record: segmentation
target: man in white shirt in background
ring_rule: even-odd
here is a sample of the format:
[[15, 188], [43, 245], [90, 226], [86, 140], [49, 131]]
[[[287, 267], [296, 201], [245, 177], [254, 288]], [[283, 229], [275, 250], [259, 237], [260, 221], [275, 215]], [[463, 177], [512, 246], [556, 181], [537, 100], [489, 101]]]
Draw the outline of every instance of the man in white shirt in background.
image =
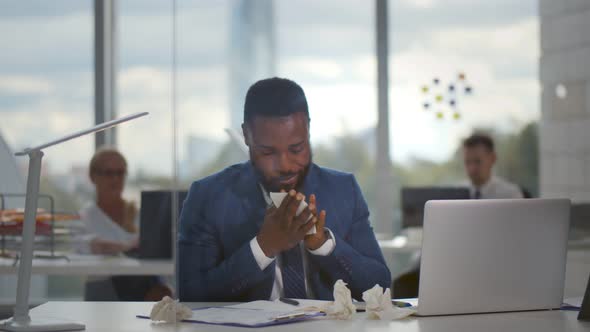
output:
[[497, 159], [494, 147], [494, 143], [490, 136], [482, 134], [474, 134], [463, 141], [463, 148], [464, 164], [466, 172], [470, 180], [470, 192], [471, 198], [480, 199], [523, 198], [523, 192], [518, 186], [507, 181], [493, 174], [493, 167]]

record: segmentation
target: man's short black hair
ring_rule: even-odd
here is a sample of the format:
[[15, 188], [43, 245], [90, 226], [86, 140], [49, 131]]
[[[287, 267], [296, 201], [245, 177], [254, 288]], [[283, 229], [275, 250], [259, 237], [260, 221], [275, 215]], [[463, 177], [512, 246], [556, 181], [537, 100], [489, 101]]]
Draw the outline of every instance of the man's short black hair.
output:
[[290, 115], [297, 112], [304, 112], [309, 121], [309, 115], [306, 97], [303, 90], [298, 84], [291, 80], [283, 78], [274, 77], [261, 80], [255, 83], [249, 88], [245, 99], [244, 110], [244, 122], [247, 123], [251, 122], [255, 116], [272, 117], [281, 117]]
[[464, 140], [463, 145], [464, 148], [472, 148], [478, 146], [483, 146], [490, 152], [494, 152], [494, 143], [492, 138], [488, 135], [480, 133], [476, 133]]

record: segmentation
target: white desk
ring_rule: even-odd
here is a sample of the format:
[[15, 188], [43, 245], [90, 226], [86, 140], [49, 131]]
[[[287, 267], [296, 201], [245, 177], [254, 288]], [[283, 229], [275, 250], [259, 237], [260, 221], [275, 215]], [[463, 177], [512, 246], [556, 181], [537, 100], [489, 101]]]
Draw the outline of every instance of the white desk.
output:
[[[444, 332], [469, 331], [516, 331], [523, 332], [590, 331], [590, 322], [576, 321], [577, 312], [567, 311], [545, 311], [446, 316], [417, 318], [413, 317], [399, 321], [382, 321], [366, 320], [366, 313], [357, 313], [352, 321], [323, 320], [302, 322], [260, 329], [251, 329], [188, 323], [170, 324], [152, 324], [149, 320], [135, 318], [136, 314], [149, 314], [153, 303], [145, 302], [49, 302], [31, 310], [31, 317], [44, 316], [53, 316], [77, 321], [86, 324], [86, 331], [199, 331], [285, 331], [309, 332], [318, 331], [369, 331], [373, 332], [386, 331]], [[207, 306], [216, 305], [213, 303], [187, 304], [191, 307]]]
[[[173, 262], [170, 260], [140, 260], [132, 258], [116, 256], [117, 257], [86, 255], [78, 255], [73, 254], [68, 255], [69, 261], [64, 259], [33, 259], [32, 274], [82, 276], [95, 275], [152, 275], [173, 276], [175, 271]], [[13, 266], [14, 260], [7, 258], [0, 258], [0, 274], [17, 274], [17, 266]]]

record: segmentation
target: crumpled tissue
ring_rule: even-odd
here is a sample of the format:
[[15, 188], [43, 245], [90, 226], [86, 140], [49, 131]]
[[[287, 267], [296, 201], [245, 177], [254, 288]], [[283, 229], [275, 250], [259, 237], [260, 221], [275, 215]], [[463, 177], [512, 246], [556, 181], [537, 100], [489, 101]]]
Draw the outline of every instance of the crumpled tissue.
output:
[[407, 308], [399, 308], [392, 305], [391, 298], [391, 293], [389, 288], [387, 288], [384, 293], [382, 286], [376, 285], [374, 287], [362, 293], [362, 297], [366, 304], [366, 311], [370, 319], [393, 320], [401, 319], [409, 316], [415, 313], [415, 310]]
[[328, 317], [344, 320], [349, 320], [356, 311], [356, 307], [353, 305], [350, 290], [346, 286], [347, 284], [343, 281], [339, 279], [335, 282], [333, 293], [334, 298], [334, 302], [330, 305], [329, 305], [324, 309]]
[[181, 321], [181, 320], [190, 318], [192, 315], [191, 309], [167, 296], [164, 296], [164, 298], [158, 302], [154, 304], [150, 314], [150, 319], [153, 321], [164, 321], [170, 323]]
[[[272, 200], [274, 205], [278, 208], [281, 204], [283, 200], [287, 197], [288, 193], [284, 192], [271, 192], [269, 193], [271, 200]], [[296, 216], [299, 216], [308, 205], [304, 200], [302, 200], [296, 212]], [[314, 226], [305, 234], [308, 235], [312, 235], [316, 233], [316, 227]], [[310, 215], [307, 220], [308, 221], [314, 216]]]

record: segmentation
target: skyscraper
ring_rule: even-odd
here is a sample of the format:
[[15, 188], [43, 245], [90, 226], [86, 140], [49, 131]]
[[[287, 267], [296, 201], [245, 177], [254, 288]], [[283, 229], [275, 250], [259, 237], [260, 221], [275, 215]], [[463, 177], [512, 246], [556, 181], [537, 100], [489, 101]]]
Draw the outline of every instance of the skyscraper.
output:
[[257, 80], [275, 75], [276, 69], [276, 50], [273, 0], [237, 0], [231, 2], [231, 9], [230, 49], [229, 85], [230, 97], [229, 108], [231, 128], [238, 130], [243, 120], [243, 103], [248, 87]]

